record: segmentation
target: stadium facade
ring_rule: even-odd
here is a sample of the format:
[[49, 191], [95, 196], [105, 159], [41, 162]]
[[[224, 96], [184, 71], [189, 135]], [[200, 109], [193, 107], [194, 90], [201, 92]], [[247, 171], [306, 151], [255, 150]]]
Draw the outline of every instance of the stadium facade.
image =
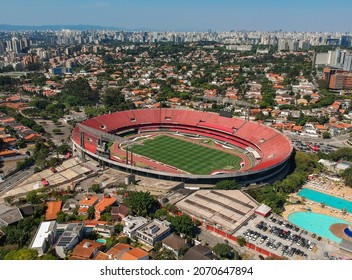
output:
[[[286, 136], [275, 130], [266, 126], [239, 118], [232, 118], [224, 117], [214, 113], [200, 111], [163, 108], [161, 109], [149, 109], [131, 110], [112, 113], [89, 119], [79, 124], [73, 129], [71, 137], [73, 144], [74, 153], [83, 158], [91, 157], [96, 160], [102, 165], [112, 167], [138, 175], [188, 183], [197, 183], [210, 184], [227, 179], [234, 179], [241, 184], [272, 182], [286, 176], [290, 169], [293, 150], [292, 144]], [[127, 147], [133, 144], [134, 139], [148, 133], [159, 133], [157, 132], [170, 133], [192, 137], [202, 137], [214, 140], [219, 145], [226, 148], [236, 148], [249, 158], [251, 163], [236, 171], [222, 170], [206, 175], [199, 175], [182, 172], [164, 164], [149, 160], [150, 165], [138, 166], [134, 164], [133, 157], [138, 157], [138, 155], [129, 154], [128, 148], [124, 157], [113, 156], [113, 149], [118, 150], [121, 144]], [[148, 159], [142, 159], [148, 163]]]

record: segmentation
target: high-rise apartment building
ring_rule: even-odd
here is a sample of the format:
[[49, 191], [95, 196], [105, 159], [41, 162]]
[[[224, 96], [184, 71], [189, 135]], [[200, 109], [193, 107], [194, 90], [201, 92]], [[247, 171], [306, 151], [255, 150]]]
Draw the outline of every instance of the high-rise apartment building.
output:
[[12, 50], [13, 50], [15, 54], [19, 54], [21, 51], [21, 45], [18, 39], [19, 38], [13, 37], [11, 41], [12, 41]]
[[5, 52], [5, 47], [3, 42], [1, 40], [0, 43], [0, 55], [3, 55]]
[[291, 40], [289, 43], [289, 50], [292, 52], [297, 52], [299, 49], [299, 42], [296, 40]]
[[289, 48], [287, 41], [284, 39], [279, 39], [278, 44], [278, 51], [288, 50]]
[[352, 44], [352, 36], [346, 35], [345, 35], [341, 37], [341, 44], [339, 45], [346, 47], [350, 47]]

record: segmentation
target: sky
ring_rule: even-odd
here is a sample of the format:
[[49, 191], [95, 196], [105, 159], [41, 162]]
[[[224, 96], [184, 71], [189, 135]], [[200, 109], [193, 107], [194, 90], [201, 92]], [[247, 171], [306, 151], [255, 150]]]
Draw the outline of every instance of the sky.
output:
[[352, 30], [352, 0], [230, 0], [54, 0], [16, 0], [6, 1], [2, 0], [0, 14], [0, 24], [21, 25], [76, 25], [80, 24], [119, 27], [124, 29], [154, 31], [206, 31], [210, 29], [214, 31], [247, 30], [270, 31], [280, 30], [287, 31], [297, 31], [348, 32]]

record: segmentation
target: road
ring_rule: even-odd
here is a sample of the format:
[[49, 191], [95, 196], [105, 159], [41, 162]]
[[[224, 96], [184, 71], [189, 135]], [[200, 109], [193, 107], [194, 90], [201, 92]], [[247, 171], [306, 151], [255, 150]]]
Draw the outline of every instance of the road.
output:
[[11, 187], [15, 185], [25, 177], [34, 173], [34, 167], [31, 167], [26, 170], [20, 171], [19, 171], [13, 175], [4, 180], [1, 184], [0, 182], [0, 192]]

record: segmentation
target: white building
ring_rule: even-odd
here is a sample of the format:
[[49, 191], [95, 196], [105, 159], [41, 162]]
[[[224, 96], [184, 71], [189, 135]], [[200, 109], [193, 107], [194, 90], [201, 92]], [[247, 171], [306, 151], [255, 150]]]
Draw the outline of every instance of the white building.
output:
[[45, 222], [42, 222], [39, 227], [34, 237], [30, 246], [31, 249], [34, 249], [38, 251], [38, 255], [40, 256], [46, 253], [50, 246], [54, 244], [57, 230], [57, 225], [56, 221], [49, 221]]
[[123, 233], [130, 238], [134, 238], [138, 232], [136, 231], [144, 225], [148, 223], [148, 221], [147, 219], [143, 217], [138, 217], [128, 216], [122, 219], [124, 220], [125, 225], [123, 229]]
[[137, 230], [137, 234], [138, 240], [147, 244], [147, 245], [154, 246], [154, 242], [160, 241], [169, 235], [171, 231], [170, 224], [168, 221], [161, 221], [157, 219], [154, 219], [154, 220], [144, 225]]

